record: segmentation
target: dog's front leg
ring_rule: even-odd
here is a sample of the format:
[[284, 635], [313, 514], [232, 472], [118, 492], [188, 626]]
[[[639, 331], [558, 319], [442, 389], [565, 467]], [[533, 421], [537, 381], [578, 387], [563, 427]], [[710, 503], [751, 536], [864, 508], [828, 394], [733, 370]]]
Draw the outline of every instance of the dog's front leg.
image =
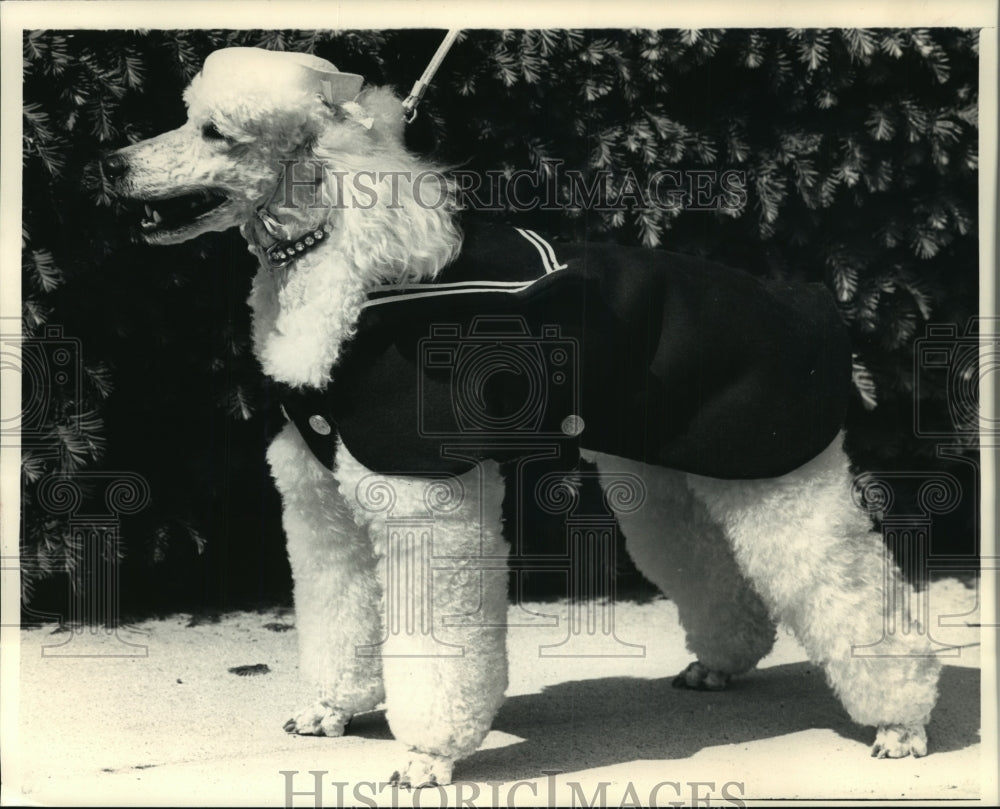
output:
[[496, 463], [485, 464], [460, 477], [441, 479], [390, 477], [369, 473], [341, 447], [336, 465], [344, 496], [355, 505], [359, 518], [368, 522], [373, 542], [380, 552], [384, 589], [384, 639], [371, 653], [381, 656], [386, 690], [387, 718], [395, 737], [409, 748], [390, 779], [403, 787], [449, 784], [455, 761], [473, 753], [484, 739], [502, 702], [506, 687], [507, 547], [501, 532], [502, 481]]
[[288, 424], [269, 447], [268, 460], [283, 501], [283, 521], [294, 581], [294, 592], [301, 670], [317, 687], [317, 701], [298, 711], [284, 726], [288, 732], [312, 735], [340, 736], [353, 715], [373, 709], [384, 698], [379, 658], [357, 654], [380, 639], [380, 587], [377, 580], [375, 554], [366, 532], [357, 523], [340, 493], [334, 476], [317, 462], [293, 425]]

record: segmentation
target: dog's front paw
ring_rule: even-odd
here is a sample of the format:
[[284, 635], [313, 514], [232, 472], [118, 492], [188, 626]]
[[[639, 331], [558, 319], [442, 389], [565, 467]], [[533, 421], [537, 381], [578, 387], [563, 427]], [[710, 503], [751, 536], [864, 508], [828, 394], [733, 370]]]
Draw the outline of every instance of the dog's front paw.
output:
[[699, 662], [694, 661], [685, 670], [674, 678], [672, 685], [676, 688], [699, 690], [721, 691], [727, 687], [730, 676], [725, 673], [707, 668]]
[[874, 758], [902, 758], [911, 754], [915, 757], [927, 756], [927, 738], [925, 728], [921, 725], [884, 725], [878, 727], [876, 737], [871, 754]]
[[429, 786], [442, 786], [451, 783], [454, 764], [454, 760], [449, 757], [426, 753], [410, 749], [405, 767], [393, 773], [389, 781], [396, 786], [408, 788], [412, 787], [419, 788]]
[[322, 701], [318, 701], [299, 712], [284, 724], [284, 730], [290, 734], [338, 737], [344, 735], [345, 731], [351, 720], [351, 716], [342, 710], [329, 706]]

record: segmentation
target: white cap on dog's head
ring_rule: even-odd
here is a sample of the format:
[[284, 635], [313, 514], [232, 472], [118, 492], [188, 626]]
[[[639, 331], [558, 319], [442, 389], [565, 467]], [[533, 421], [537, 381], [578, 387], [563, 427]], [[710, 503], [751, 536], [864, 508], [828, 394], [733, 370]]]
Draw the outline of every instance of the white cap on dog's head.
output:
[[206, 58], [202, 70], [202, 81], [212, 85], [224, 85], [231, 92], [244, 88], [248, 93], [266, 86], [270, 92], [287, 91], [289, 95], [304, 92], [316, 92], [330, 105], [355, 100], [365, 79], [360, 75], [341, 72], [329, 61], [310, 54], [269, 50], [246, 47], [233, 47], [215, 51]]

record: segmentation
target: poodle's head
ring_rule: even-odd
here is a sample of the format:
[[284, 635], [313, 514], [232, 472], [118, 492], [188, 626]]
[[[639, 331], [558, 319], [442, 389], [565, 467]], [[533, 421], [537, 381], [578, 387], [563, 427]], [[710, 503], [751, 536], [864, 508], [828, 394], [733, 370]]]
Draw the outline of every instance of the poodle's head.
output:
[[323, 214], [317, 190], [304, 176], [318, 178], [316, 173], [338, 168], [326, 165], [331, 156], [343, 155], [348, 164], [381, 153], [402, 153], [403, 110], [399, 101], [388, 90], [374, 89], [361, 93], [362, 77], [340, 72], [326, 60], [306, 54], [268, 51], [254, 48], [229, 48], [211, 53], [185, 93], [189, 119], [182, 127], [115, 152], [102, 159], [101, 167], [116, 197], [134, 204], [139, 233], [148, 243], [177, 243], [209, 231], [220, 231], [249, 222], [262, 204], [287, 210], [289, 219], [308, 219], [310, 228]]

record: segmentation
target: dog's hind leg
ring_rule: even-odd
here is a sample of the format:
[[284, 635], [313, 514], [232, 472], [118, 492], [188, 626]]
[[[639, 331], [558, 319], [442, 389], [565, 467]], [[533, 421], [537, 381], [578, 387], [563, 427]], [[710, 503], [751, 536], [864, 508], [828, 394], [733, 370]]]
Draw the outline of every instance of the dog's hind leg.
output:
[[[618, 472], [637, 476], [644, 491], [644, 502], [615, 512], [626, 539], [626, 547], [640, 572], [676, 603], [688, 650], [698, 658], [674, 680], [675, 686], [716, 691], [725, 687], [730, 677], [750, 670], [771, 650], [775, 637], [775, 627], [764, 604], [738, 568], [723, 531], [692, 493], [682, 472], [628, 461], [617, 457], [595, 454], [598, 469], [609, 482]], [[615, 498], [608, 498], [613, 509]]]
[[726, 481], [690, 476], [689, 482], [712, 516], [726, 527], [738, 562], [777, 619], [791, 627], [813, 661], [824, 666], [827, 678], [851, 717], [860, 724], [878, 726], [874, 756], [885, 757], [926, 754], [926, 724], [936, 699], [940, 667], [925, 629], [913, 623], [909, 632], [889, 631], [890, 594], [903, 592], [902, 604], [911, 603], [912, 594], [885, 549], [881, 537], [871, 530], [868, 516], [852, 502], [850, 465], [839, 437], [824, 452], [794, 472], [772, 480]]
[[357, 525], [333, 475], [317, 462], [292, 423], [287, 425], [268, 449], [268, 460], [283, 501], [283, 521], [294, 581], [294, 594], [301, 670], [317, 688], [317, 701], [300, 710], [284, 725], [287, 732], [310, 735], [340, 736], [353, 715], [373, 708], [384, 699], [379, 658], [360, 656], [357, 651], [377, 642], [381, 635], [379, 602], [381, 594], [376, 574], [376, 556], [366, 532]]
[[342, 448], [338, 454], [337, 473], [345, 497], [351, 500], [359, 520], [366, 521], [379, 554], [384, 586], [385, 635], [373, 654], [381, 655], [386, 689], [387, 718], [395, 737], [409, 748], [389, 780], [403, 786], [445, 785], [451, 781], [454, 762], [473, 753], [484, 739], [503, 700], [507, 683], [506, 636], [507, 604], [507, 546], [501, 531], [502, 482], [497, 464], [488, 462], [459, 477], [433, 479], [377, 475], [368, 471]]

